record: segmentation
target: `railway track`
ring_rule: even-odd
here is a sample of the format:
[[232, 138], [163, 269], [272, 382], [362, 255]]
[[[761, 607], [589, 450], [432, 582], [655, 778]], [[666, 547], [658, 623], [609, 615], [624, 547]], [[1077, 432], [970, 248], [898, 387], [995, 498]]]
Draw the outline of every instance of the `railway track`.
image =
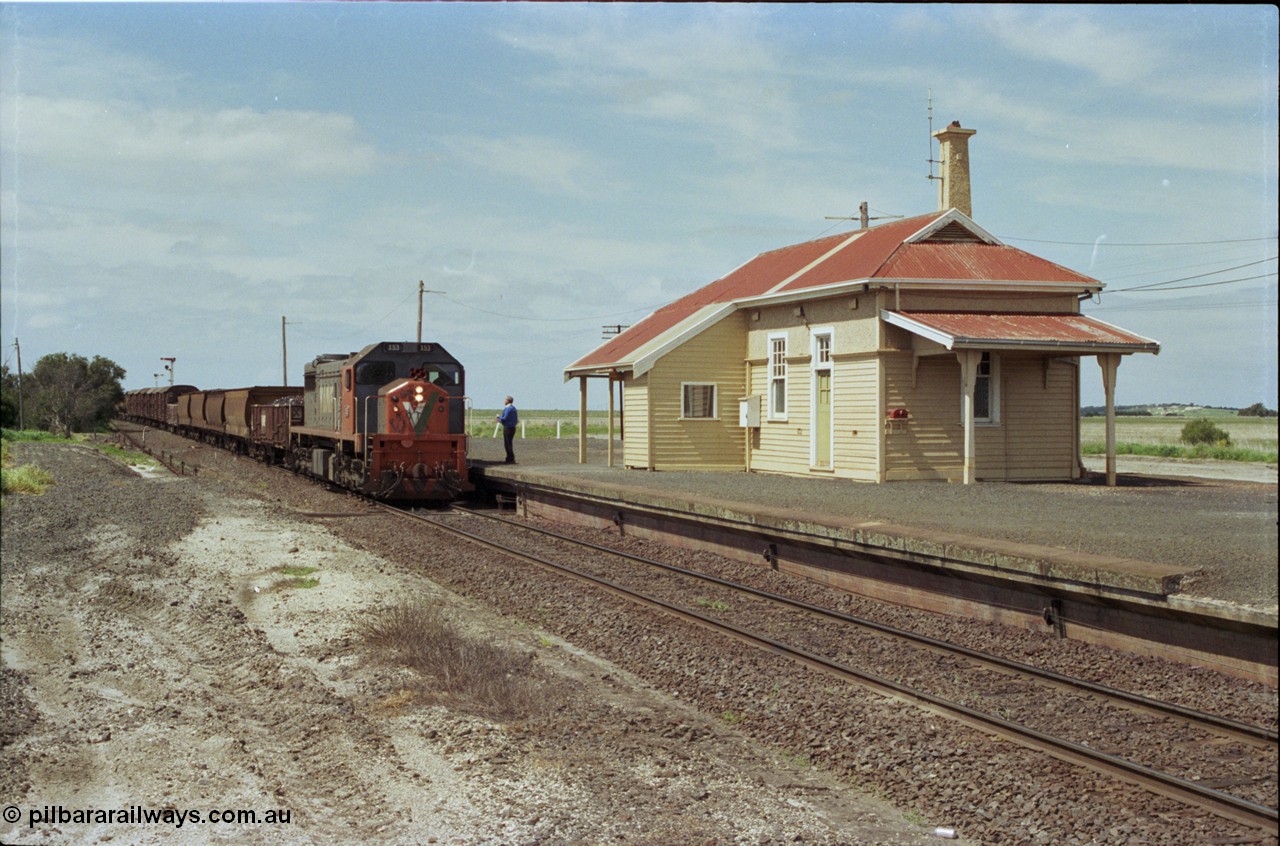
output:
[[[1278, 830], [1276, 803], [1276, 732], [960, 647], [721, 579], [469, 509], [429, 514], [388, 510], [698, 625], [1016, 743], [1276, 836]], [[585, 548], [593, 557], [609, 556], [586, 567], [565, 565], [556, 559], [581, 556]]]

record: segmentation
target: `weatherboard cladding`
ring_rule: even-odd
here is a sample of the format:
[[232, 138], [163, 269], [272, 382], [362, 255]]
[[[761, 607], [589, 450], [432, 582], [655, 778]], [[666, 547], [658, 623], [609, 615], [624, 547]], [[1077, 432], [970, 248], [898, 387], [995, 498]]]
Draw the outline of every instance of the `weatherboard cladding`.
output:
[[[645, 349], [673, 336], [679, 326], [709, 305], [731, 303], [772, 293], [786, 294], [861, 280], [919, 280], [1071, 283], [1093, 288], [1099, 282], [1019, 249], [986, 241], [973, 232], [967, 240], [962, 231], [970, 232], [964, 224], [954, 219], [955, 212], [936, 212], [850, 233], [843, 233], [762, 253], [724, 277], [660, 309], [566, 368], [567, 372], [609, 367], [630, 367]], [[918, 241], [907, 241], [949, 213], [954, 218]]]

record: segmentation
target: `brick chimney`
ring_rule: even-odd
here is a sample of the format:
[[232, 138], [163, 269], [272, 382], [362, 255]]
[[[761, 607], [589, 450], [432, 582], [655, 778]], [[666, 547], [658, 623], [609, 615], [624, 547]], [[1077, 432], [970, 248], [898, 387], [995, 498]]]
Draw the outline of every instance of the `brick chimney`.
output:
[[953, 121], [949, 126], [932, 134], [940, 143], [939, 158], [941, 163], [939, 189], [939, 212], [955, 208], [972, 218], [968, 145], [970, 136], [976, 134], [976, 130], [961, 128], [959, 121]]

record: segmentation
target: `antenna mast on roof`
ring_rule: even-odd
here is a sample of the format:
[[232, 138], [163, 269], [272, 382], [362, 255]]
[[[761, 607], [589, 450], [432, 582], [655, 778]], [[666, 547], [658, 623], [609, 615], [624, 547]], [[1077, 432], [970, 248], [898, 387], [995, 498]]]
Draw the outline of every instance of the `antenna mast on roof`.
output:
[[932, 147], [934, 138], [932, 128], [932, 98], [931, 89], [928, 89], [928, 116], [929, 138], [929, 154], [927, 160], [929, 164], [929, 170], [928, 181], [937, 180], [941, 181], [943, 177], [934, 175], [933, 170], [933, 165], [943, 163], [939, 160], [932, 159], [933, 154]]
[[870, 221], [885, 219], [900, 219], [904, 215], [887, 215], [876, 217], [869, 217], [869, 205], [867, 201], [863, 201], [859, 206], [860, 214], [857, 218], [845, 216], [825, 216], [824, 219], [831, 220], [859, 220], [861, 229], [868, 229]]

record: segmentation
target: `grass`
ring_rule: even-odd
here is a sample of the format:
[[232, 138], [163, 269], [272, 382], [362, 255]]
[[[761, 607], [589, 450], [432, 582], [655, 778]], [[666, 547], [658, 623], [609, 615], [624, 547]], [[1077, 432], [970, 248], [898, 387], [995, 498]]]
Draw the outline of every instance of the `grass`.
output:
[[[1280, 425], [1275, 418], [1254, 418], [1220, 414], [1207, 418], [1230, 436], [1231, 446], [1204, 445], [1188, 446], [1181, 441], [1182, 430], [1188, 418], [1178, 417], [1118, 417], [1116, 421], [1117, 455], [1146, 455], [1174, 458], [1276, 463], [1280, 438]], [[1105, 454], [1105, 418], [1087, 417], [1081, 419], [1081, 450], [1086, 455]]]
[[23, 493], [35, 495], [43, 494], [54, 482], [53, 477], [47, 472], [33, 465], [22, 465], [14, 466], [9, 444], [15, 440], [34, 440], [38, 438], [29, 438], [11, 437], [11, 434], [21, 435], [26, 433], [15, 433], [11, 430], [4, 430], [3, 439], [0, 443], [0, 493], [4, 494]]
[[302, 566], [283, 566], [278, 568], [278, 571], [285, 575], [293, 577], [304, 577], [316, 572], [321, 568], [316, 567]]
[[729, 604], [719, 600], [711, 600], [704, 598], [697, 598], [694, 603], [698, 607], [718, 611], [727, 611], [732, 608]]
[[537, 681], [530, 665], [534, 653], [516, 654], [491, 642], [469, 638], [457, 632], [439, 609], [419, 604], [400, 604], [369, 614], [361, 622], [360, 635], [365, 645], [376, 655], [388, 662], [412, 670], [422, 682], [415, 690], [421, 701], [446, 700], [486, 716], [501, 719], [522, 716], [548, 698]]
[[150, 456], [141, 452], [122, 448], [113, 444], [93, 440], [89, 434], [77, 434], [70, 438], [66, 438], [43, 431], [35, 430], [22, 430], [4, 429], [1, 433], [6, 450], [10, 442], [22, 442], [78, 443], [95, 449], [113, 459], [132, 466], [157, 466], [158, 462]]
[[319, 579], [315, 578], [290, 578], [275, 581], [272, 585], [268, 587], [268, 591], [278, 591], [294, 589], [308, 589], [317, 587], [320, 583]]
[[54, 482], [53, 477], [47, 472], [33, 465], [23, 465], [15, 467], [0, 467], [0, 488], [4, 494], [23, 493], [35, 495], [43, 494]]

